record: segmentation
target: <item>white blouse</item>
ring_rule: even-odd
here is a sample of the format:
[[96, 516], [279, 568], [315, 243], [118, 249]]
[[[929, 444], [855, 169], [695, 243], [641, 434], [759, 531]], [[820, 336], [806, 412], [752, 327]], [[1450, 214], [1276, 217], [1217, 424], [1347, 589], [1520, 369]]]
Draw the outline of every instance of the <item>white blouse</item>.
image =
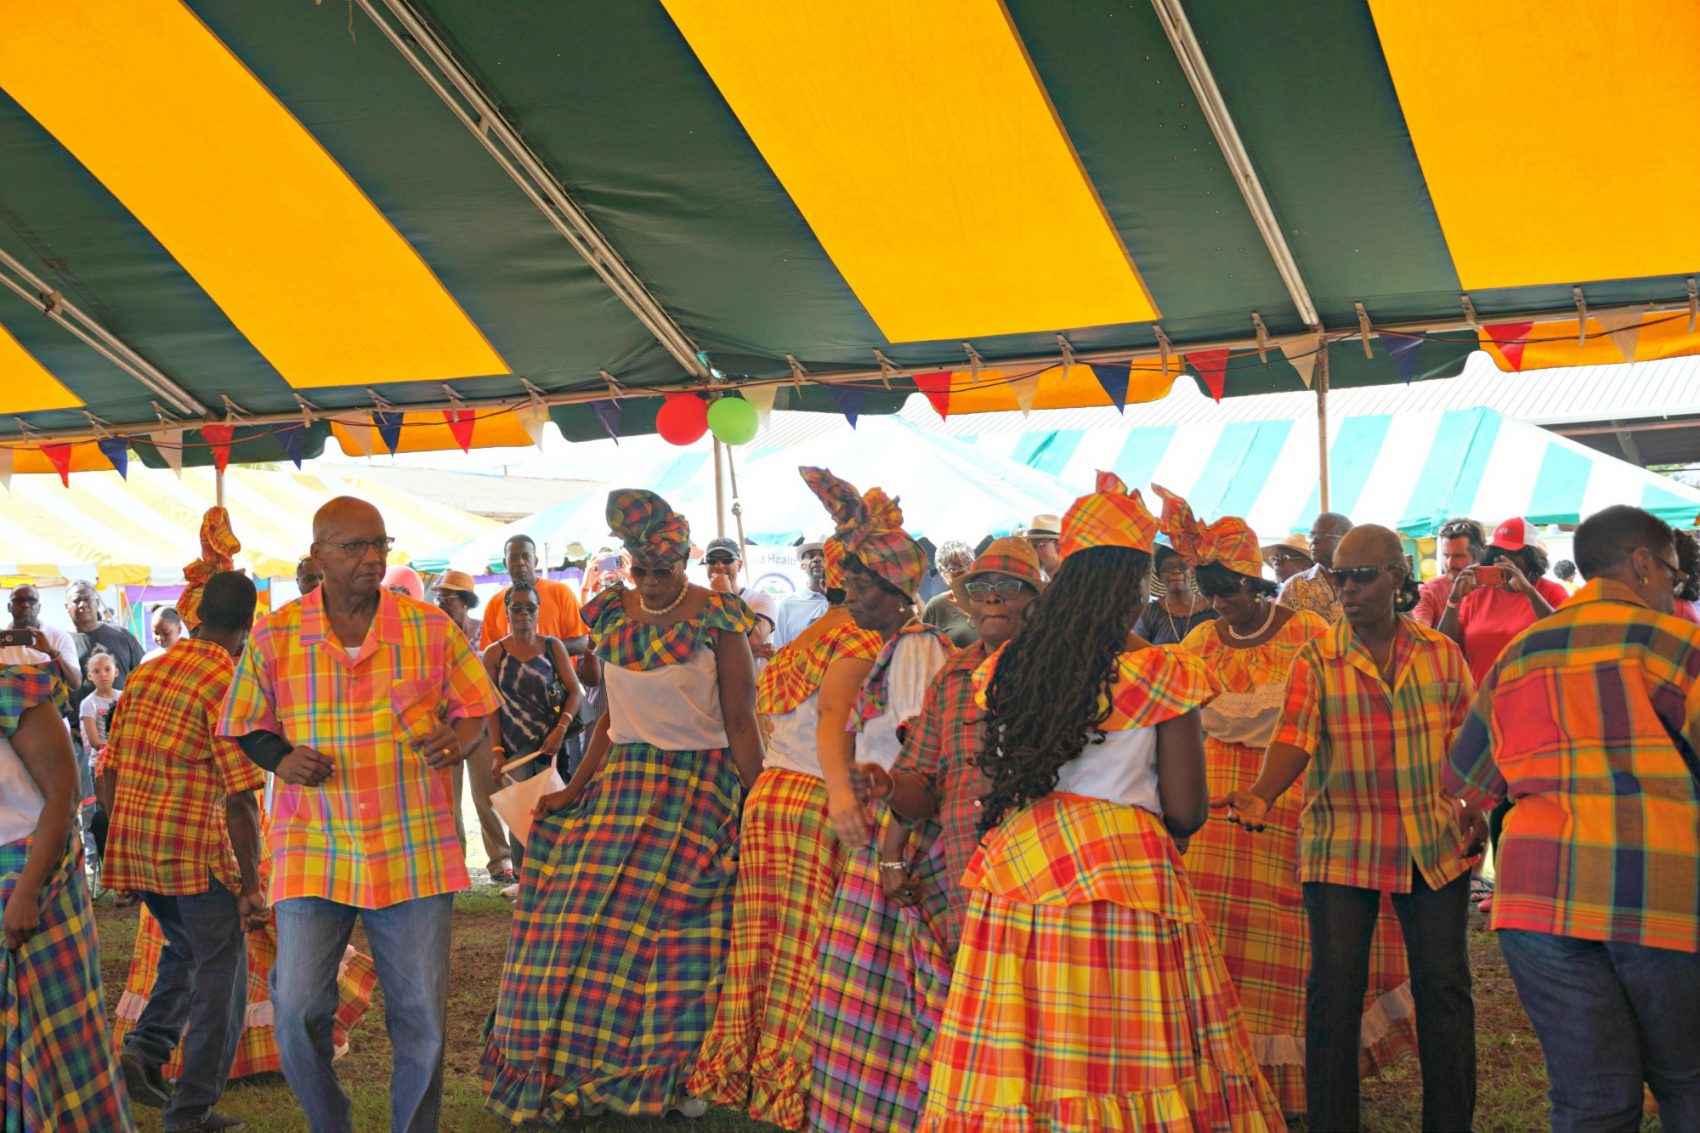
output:
[[898, 639], [888, 676], [886, 712], [867, 721], [857, 735], [855, 759], [860, 762], [873, 762], [889, 769], [895, 762], [902, 746], [898, 734], [898, 727], [920, 713], [927, 691], [951, 652], [944, 640], [932, 634], [910, 633]]
[[824, 778], [818, 754], [817, 735], [819, 719], [818, 689], [795, 709], [784, 714], [769, 716], [769, 734], [764, 767], [792, 771], [819, 779]]
[[1088, 744], [1080, 756], [1060, 768], [1056, 791], [1140, 807], [1160, 816], [1162, 812], [1158, 794], [1157, 757], [1157, 727], [1151, 726], [1108, 732], [1102, 744]]
[[13, 843], [33, 834], [38, 826], [40, 815], [44, 807], [44, 797], [7, 737], [0, 735], [0, 845]]
[[658, 665], [642, 672], [610, 664], [604, 666], [604, 683], [610, 715], [610, 741], [615, 744], [641, 743], [667, 751], [697, 751], [728, 747], [719, 694], [716, 657], [711, 646], [704, 644], [684, 663]]

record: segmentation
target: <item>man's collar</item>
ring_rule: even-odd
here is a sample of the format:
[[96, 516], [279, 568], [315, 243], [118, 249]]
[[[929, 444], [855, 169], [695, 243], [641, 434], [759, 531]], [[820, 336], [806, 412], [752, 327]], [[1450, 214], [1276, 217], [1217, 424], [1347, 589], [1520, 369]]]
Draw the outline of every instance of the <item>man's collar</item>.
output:
[[[400, 608], [400, 596], [380, 588], [378, 596], [378, 606], [361, 648], [361, 657], [367, 652], [366, 646], [374, 641], [390, 644], [399, 644], [402, 639]], [[301, 642], [305, 647], [327, 642], [332, 637], [329, 622], [323, 606], [324, 586], [301, 599]]]
[[1644, 600], [1627, 584], [1610, 578], [1598, 577], [1588, 582], [1576, 591], [1569, 604], [1577, 604], [1594, 601], [1613, 601], [1625, 603], [1644, 608], [1649, 608]]

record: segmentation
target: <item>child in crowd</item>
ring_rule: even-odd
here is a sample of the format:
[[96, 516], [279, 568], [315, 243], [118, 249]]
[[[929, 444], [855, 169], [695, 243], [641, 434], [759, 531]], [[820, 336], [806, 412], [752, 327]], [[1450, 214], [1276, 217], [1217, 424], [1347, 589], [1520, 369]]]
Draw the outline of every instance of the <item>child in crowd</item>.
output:
[[107, 742], [111, 717], [122, 692], [114, 687], [118, 678], [116, 658], [105, 648], [96, 648], [87, 660], [88, 676], [95, 690], [83, 700], [79, 708], [80, 724], [85, 746], [95, 767], [94, 774], [98, 776], [99, 757]]

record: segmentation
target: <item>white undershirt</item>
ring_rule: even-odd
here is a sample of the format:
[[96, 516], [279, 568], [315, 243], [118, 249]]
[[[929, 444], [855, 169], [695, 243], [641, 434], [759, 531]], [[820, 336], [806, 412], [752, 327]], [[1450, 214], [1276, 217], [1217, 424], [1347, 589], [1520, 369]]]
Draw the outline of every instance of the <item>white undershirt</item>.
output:
[[6, 737], [0, 734], [0, 845], [12, 843], [35, 833], [44, 805], [44, 797], [17, 753]]

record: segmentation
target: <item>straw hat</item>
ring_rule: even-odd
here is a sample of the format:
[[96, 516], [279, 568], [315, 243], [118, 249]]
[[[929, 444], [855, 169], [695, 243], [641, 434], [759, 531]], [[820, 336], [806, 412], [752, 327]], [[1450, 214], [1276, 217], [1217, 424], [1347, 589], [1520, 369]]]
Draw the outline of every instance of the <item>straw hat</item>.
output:
[[995, 540], [976, 558], [972, 567], [952, 581], [951, 590], [958, 606], [964, 609], [968, 607], [969, 599], [966, 587], [969, 582], [988, 575], [999, 575], [1019, 580], [1032, 586], [1037, 592], [1043, 592], [1045, 585], [1037, 555], [1026, 539], [1019, 536], [1007, 536]]
[[434, 585], [435, 590], [475, 591], [475, 582], [472, 576], [467, 572], [455, 570], [449, 570], [444, 572]]
[[1298, 553], [1308, 560], [1312, 559], [1310, 549], [1305, 535], [1296, 532], [1288, 535], [1278, 542], [1262, 545], [1261, 551], [1265, 559], [1284, 549]]

